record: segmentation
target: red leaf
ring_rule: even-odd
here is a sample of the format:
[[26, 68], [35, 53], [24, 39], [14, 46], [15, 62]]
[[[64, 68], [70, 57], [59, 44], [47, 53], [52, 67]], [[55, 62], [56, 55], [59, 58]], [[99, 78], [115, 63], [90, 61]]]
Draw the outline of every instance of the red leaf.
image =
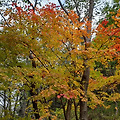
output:
[[57, 95], [57, 98], [61, 98], [61, 96], [59, 95]]
[[106, 19], [104, 20], [100, 23], [104, 26], [106, 26], [107, 25], [109, 21], [107, 21]]

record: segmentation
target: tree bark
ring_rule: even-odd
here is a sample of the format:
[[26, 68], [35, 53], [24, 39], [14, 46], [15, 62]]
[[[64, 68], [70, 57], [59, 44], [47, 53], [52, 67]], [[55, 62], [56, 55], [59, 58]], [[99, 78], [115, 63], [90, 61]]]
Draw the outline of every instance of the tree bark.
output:
[[[27, 99], [25, 91], [22, 91], [22, 94], [21, 95], [23, 96], [21, 97], [21, 102], [20, 102], [20, 110], [19, 110], [19, 115], [20, 117], [25, 117], [26, 114], [25, 114], [25, 110], [26, 110], [26, 99]], [[17, 100], [16, 103], [17, 103]], [[18, 99], [18, 98], [17, 98]], [[16, 106], [15, 106], [16, 107]], [[16, 109], [16, 108], [15, 109]]]
[[82, 84], [81, 82], [82, 86], [82, 90], [84, 91], [84, 97], [83, 95], [84, 101], [81, 97], [80, 102], [80, 120], [88, 120], [87, 106], [87, 99], [85, 101], [85, 98], [87, 98], [87, 91], [88, 87], [89, 79], [90, 69], [88, 68], [87, 67], [83, 74], [82, 81], [81, 79]]
[[[39, 119], [40, 117], [39, 113], [38, 112], [37, 101], [36, 100], [32, 100], [33, 109], [34, 111], [35, 119]], [[35, 88], [35, 84], [31, 84], [31, 88], [30, 93], [31, 97], [37, 96], [35, 95], [37, 94], [33, 91]]]
[[10, 115], [12, 115], [11, 109], [12, 105], [10, 104], [12, 104], [11, 99], [11, 91], [12, 90], [8, 89], [9, 94], [8, 99], [9, 112]]
[[6, 91], [5, 89], [3, 94], [4, 96], [3, 102], [5, 103], [3, 103], [4, 113], [4, 117], [5, 117], [7, 113], [6, 112], [6, 98], [7, 100], [6, 95]]
[[66, 119], [69, 120], [70, 120], [71, 116], [71, 110], [72, 104], [72, 100], [70, 100], [72, 99], [68, 100], [68, 103], [66, 113]]
[[[89, 59], [87, 57], [84, 61], [84, 64], [83, 65], [85, 69], [83, 74], [81, 82], [82, 90], [84, 91], [84, 95], [83, 98], [87, 98], [87, 94], [88, 87], [89, 81], [90, 69], [86, 64]], [[80, 120], [88, 120], [87, 105], [87, 99], [86, 100], [80, 99]], [[94, 0], [89, 0], [89, 4], [88, 15], [88, 21], [92, 23], [93, 12], [94, 4]], [[91, 42], [91, 37], [89, 38], [85, 37], [84, 39], [85, 45], [87, 42]], [[87, 31], [90, 35], [91, 33], [91, 29], [88, 29]], [[87, 46], [85, 46], [85, 50], [87, 51]], [[90, 27], [92, 27], [91, 25]]]
[[89, 0], [89, 4], [88, 15], [88, 21], [92, 21], [93, 15], [94, 4], [94, 0]]
[[76, 120], [80, 120], [78, 118], [77, 111], [77, 107], [78, 107], [75, 101], [75, 100], [74, 98], [74, 102], [75, 112], [75, 116]]

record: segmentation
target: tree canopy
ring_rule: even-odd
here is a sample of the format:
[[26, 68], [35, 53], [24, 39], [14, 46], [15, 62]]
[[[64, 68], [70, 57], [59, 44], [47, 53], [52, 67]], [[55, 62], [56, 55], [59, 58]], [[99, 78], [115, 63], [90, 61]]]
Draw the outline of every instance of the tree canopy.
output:
[[[90, 108], [95, 109], [99, 105], [108, 108], [104, 103], [106, 101], [119, 101], [120, 97], [118, 84], [119, 86], [120, 78], [119, 74], [120, 72], [120, 40], [119, 36], [120, 32], [120, 27], [119, 29], [120, 22], [119, 18], [120, 14], [120, 10], [116, 11], [118, 12], [111, 17], [115, 22], [110, 25], [108, 20], [102, 21], [98, 26], [96, 30], [92, 31], [91, 28], [91, 22], [87, 16], [84, 22], [78, 20], [79, 16], [71, 9], [67, 15], [62, 9], [56, 9], [56, 5], [52, 3], [41, 8], [29, 9], [29, 6], [26, 6], [26, 9], [23, 9], [15, 3], [12, 3], [14, 11], [10, 9], [4, 10], [4, 17], [7, 16], [9, 17], [2, 24], [2, 28], [0, 31], [0, 81], [1, 79], [0, 86], [1, 84], [0, 94], [4, 102], [3, 107], [1, 114], [1, 119], [19, 119], [22, 117], [30, 119], [62, 119], [69, 120], [73, 117], [77, 120], [81, 119], [86, 120], [88, 119], [87, 116], [84, 116], [83, 112], [87, 112], [86, 107], [83, 106], [86, 102]], [[96, 33], [96, 37], [91, 41], [90, 41], [92, 33]], [[81, 111], [82, 106], [85, 109]], [[71, 111], [74, 111], [72, 116]], [[104, 68], [106, 73], [103, 72]], [[109, 74], [112, 72], [114, 74]]]

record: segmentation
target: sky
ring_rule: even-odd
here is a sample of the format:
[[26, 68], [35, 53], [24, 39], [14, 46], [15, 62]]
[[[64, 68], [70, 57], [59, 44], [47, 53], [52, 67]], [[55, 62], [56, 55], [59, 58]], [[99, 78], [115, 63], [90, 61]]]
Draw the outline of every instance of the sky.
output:
[[[56, 3], [54, 4], [59, 5], [58, 0], [40, 0], [38, 1], [42, 1], [41, 4], [43, 6], [46, 4], [50, 3], [48, 2]], [[112, 3], [112, 1], [114, 0], [99, 0], [102, 2], [108, 1], [111, 5]], [[64, 4], [65, 0], [61, 0], [62, 4]], [[30, 0], [34, 5], [34, 1], [36, 0]], [[0, 16], [0, 21], [1, 19], [1, 14]]]
[[[46, 4], [50, 2], [57, 4], [59, 4], [58, 1], [59, 0], [42, 0], [42, 5]], [[113, 0], [101, 0], [101, 2], [105, 2], [106, 1], [110, 3], [111, 4]], [[61, 0], [62, 3], [66, 2], [64, 1], [66, 0]]]
[[[58, 3], [59, 5], [58, 0], [42, 0], [42, 5], [46, 4], [50, 2], [54, 3], [58, 5]], [[61, 1], [63, 4], [65, 0], [61, 0]]]
[[[42, 0], [42, 4], [46, 4], [46, 3], [50, 2], [54, 3], [58, 5], [58, 3], [59, 5], [58, 0]], [[65, 0], [61, 0], [61, 1], [63, 4]]]

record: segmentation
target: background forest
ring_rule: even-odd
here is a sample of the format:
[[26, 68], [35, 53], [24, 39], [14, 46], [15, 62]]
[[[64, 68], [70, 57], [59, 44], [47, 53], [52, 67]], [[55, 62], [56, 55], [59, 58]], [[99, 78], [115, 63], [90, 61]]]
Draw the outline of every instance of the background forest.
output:
[[3, 120], [120, 120], [120, 4], [119, 0], [114, 0], [110, 2], [99, 0], [64, 0], [66, 1], [56, 0], [59, 4], [50, 3], [50, 0], [47, 5], [42, 5], [44, 1], [38, 0], [1, 0], [0, 3], [0, 73], [0, 119]]

